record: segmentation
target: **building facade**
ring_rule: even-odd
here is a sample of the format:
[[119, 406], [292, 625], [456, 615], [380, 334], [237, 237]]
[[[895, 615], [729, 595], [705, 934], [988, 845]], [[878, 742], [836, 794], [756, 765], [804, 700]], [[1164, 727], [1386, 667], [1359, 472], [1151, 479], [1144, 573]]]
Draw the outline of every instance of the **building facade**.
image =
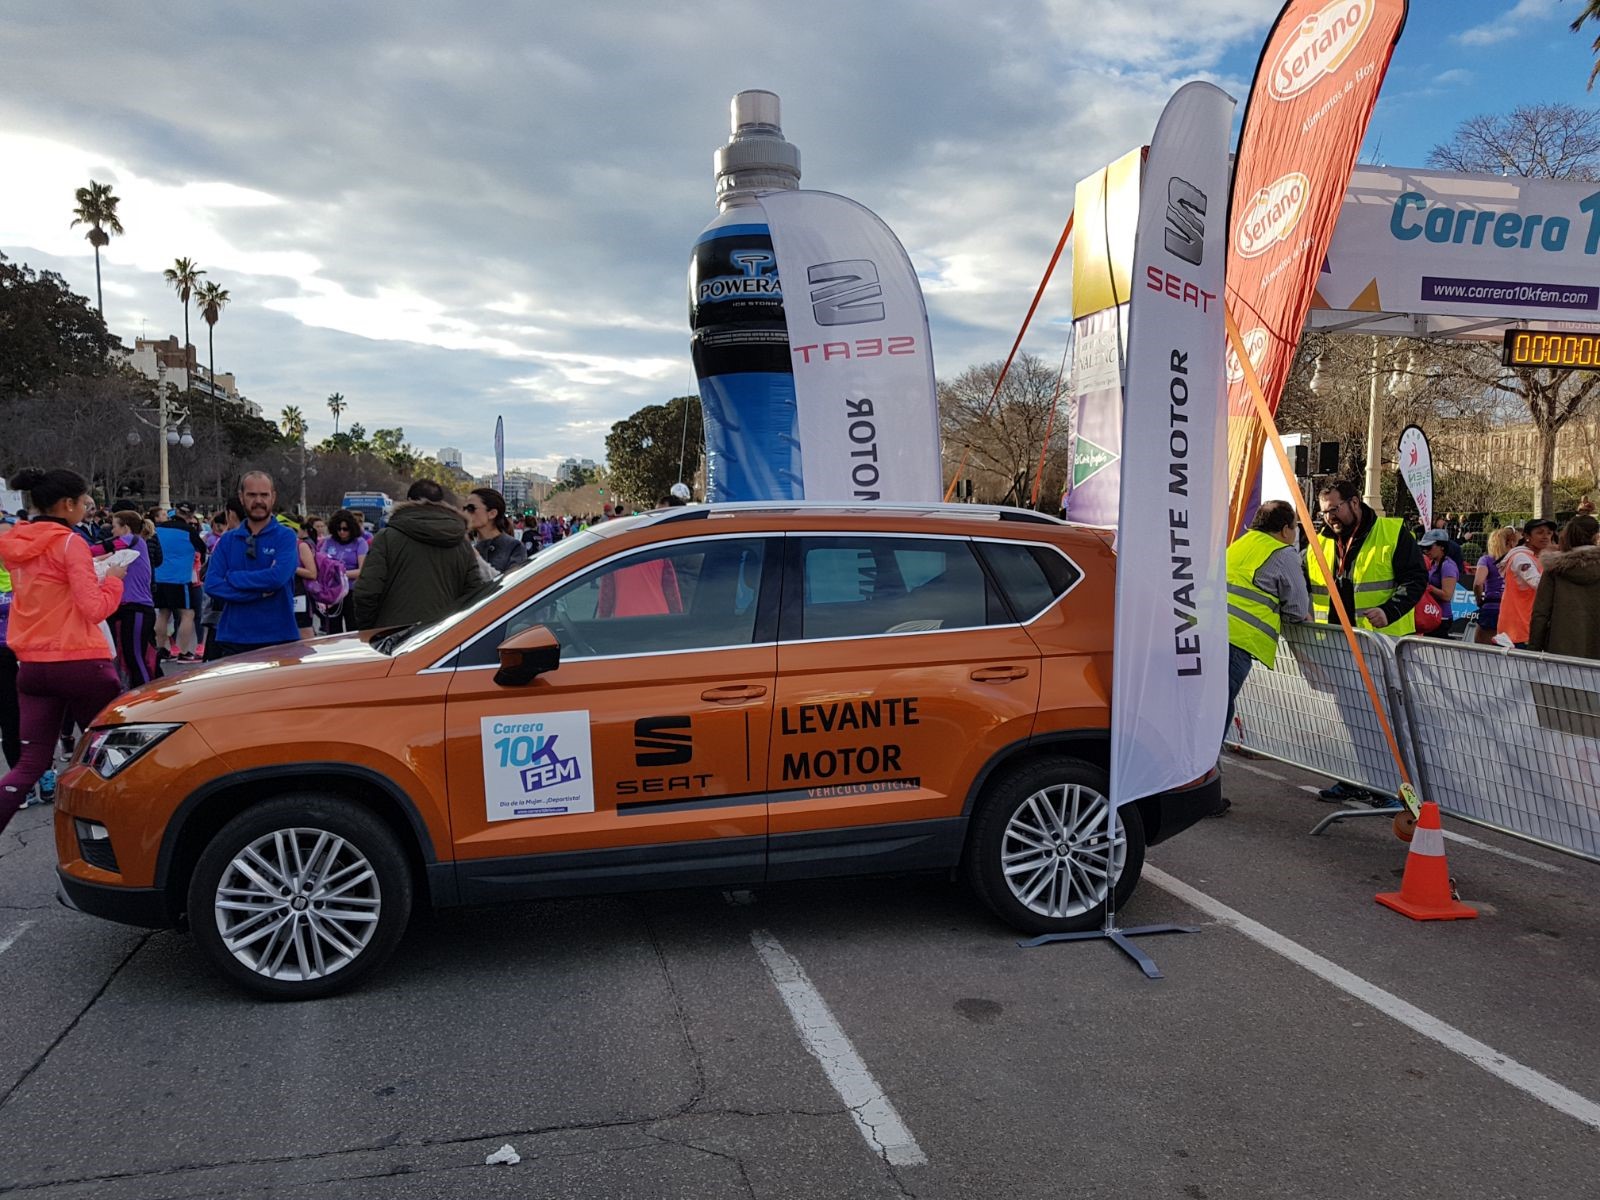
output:
[[219, 373], [213, 378], [209, 369], [198, 363], [196, 346], [181, 346], [179, 336], [173, 335], [161, 340], [137, 338], [132, 349], [123, 352], [126, 363], [147, 380], [169, 384], [181, 394], [192, 389], [220, 400], [240, 406], [256, 417], [262, 416], [261, 407], [240, 394], [233, 373]]

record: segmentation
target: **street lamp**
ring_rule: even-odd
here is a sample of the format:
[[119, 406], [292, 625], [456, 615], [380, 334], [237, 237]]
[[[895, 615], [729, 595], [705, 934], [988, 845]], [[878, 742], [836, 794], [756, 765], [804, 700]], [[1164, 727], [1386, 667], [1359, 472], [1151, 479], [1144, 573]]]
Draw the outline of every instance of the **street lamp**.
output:
[[[169, 447], [178, 446], [187, 449], [194, 445], [194, 438], [186, 424], [180, 433], [179, 423], [189, 421], [189, 410], [172, 404], [165, 380], [166, 366], [158, 361], [157, 405], [152, 417], [149, 410], [131, 409], [135, 417], [148, 427], [158, 431], [157, 443], [159, 454], [159, 483], [158, 506], [164, 512], [170, 508], [170, 480]], [[138, 445], [141, 440], [136, 429], [127, 434], [129, 445]]]

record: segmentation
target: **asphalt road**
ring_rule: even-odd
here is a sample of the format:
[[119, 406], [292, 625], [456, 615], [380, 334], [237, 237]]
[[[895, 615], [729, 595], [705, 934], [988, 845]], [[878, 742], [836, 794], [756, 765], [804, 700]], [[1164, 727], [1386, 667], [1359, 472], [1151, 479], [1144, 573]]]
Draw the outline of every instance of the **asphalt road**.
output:
[[[1405, 854], [1382, 820], [1352, 820], [1316, 839], [1305, 831], [1330, 808], [1298, 789], [1313, 777], [1266, 762], [1228, 766], [1234, 810], [1155, 850], [1125, 923], [1189, 920], [1202, 932], [1145, 940], [1167, 977], [1151, 983], [1104, 943], [1025, 949], [948, 881], [927, 878], [792, 885], [744, 894], [698, 891], [457, 911], [419, 918], [389, 966], [359, 992], [312, 1004], [252, 1002], [210, 976], [186, 936], [123, 929], [55, 906], [49, 809], [24, 811], [0, 839], [0, 1193], [39, 1198], [740, 1197], [1365, 1197], [1591, 1197], [1600, 1193], [1600, 868], [1472, 828], [1447, 848], [1463, 896], [1483, 910], [1479, 921], [1417, 925], [1372, 903], [1372, 892], [1397, 886]], [[489, 1167], [484, 1157], [509, 1142], [521, 1163]]]

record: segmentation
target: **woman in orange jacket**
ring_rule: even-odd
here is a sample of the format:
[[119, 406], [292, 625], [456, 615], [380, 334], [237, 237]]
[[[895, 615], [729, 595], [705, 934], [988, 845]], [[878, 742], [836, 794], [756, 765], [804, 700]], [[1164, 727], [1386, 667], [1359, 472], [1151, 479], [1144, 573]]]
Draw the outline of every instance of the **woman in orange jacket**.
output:
[[0, 831], [5, 827], [34, 784], [48, 771], [65, 714], [87, 731], [97, 713], [121, 692], [110, 646], [99, 625], [117, 609], [122, 599], [124, 567], [111, 566], [103, 579], [97, 577], [88, 545], [71, 527], [82, 522], [90, 502], [85, 479], [73, 471], [25, 469], [12, 476], [12, 486], [29, 494], [31, 507], [40, 515], [0, 537], [0, 561], [12, 576], [13, 596], [6, 642], [19, 661], [17, 684], [20, 706], [21, 755], [0, 782]]

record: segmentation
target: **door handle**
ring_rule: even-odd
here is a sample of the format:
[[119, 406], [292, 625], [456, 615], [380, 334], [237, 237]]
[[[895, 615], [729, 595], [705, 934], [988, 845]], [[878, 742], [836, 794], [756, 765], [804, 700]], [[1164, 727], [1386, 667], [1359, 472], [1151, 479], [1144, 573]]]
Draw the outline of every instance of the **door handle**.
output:
[[1029, 674], [1026, 667], [1008, 665], [1006, 666], [982, 667], [973, 670], [970, 675], [971, 680], [981, 682], [1007, 682], [1019, 680], [1024, 678]]
[[768, 690], [766, 686], [757, 684], [739, 684], [722, 686], [706, 689], [701, 694], [701, 698], [708, 701], [727, 704], [756, 699], [765, 696]]

